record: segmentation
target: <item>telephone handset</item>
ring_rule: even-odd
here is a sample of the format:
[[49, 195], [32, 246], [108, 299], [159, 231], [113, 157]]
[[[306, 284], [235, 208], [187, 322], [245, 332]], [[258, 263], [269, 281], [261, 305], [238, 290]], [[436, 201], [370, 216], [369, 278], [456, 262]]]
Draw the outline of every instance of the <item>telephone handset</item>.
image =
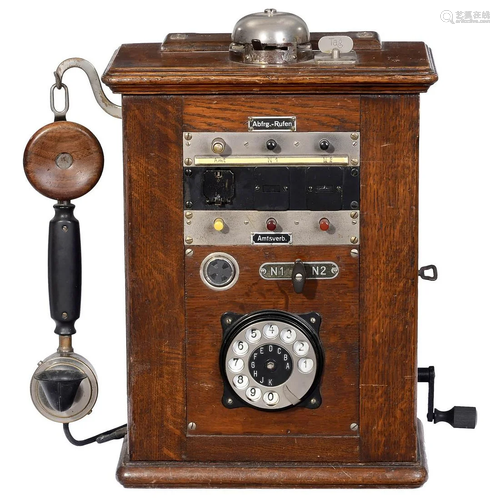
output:
[[[69, 107], [68, 89], [61, 81], [63, 72], [70, 67], [80, 67], [86, 71], [91, 81], [98, 75], [89, 62], [80, 59], [74, 59], [63, 62], [56, 72], [56, 83], [51, 90], [51, 107], [54, 112], [55, 121], [39, 129], [28, 142], [24, 155], [24, 167], [28, 180], [38, 192], [57, 201], [54, 206], [55, 214], [49, 225], [48, 274], [50, 313], [55, 323], [55, 333], [59, 335], [59, 345], [57, 351], [38, 364], [31, 381], [31, 397], [39, 412], [50, 420], [63, 423], [66, 436], [75, 444], [80, 445], [95, 441], [102, 442], [112, 434], [111, 439], [124, 436], [126, 425], [84, 441], [75, 440], [69, 432], [68, 424], [82, 418], [91, 412], [98, 396], [98, 385], [96, 373], [87, 359], [73, 351], [72, 336], [76, 332], [75, 323], [80, 315], [82, 266], [79, 222], [74, 215], [75, 206], [71, 201], [86, 194], [97, 184], [103, 171], [104, 157], [100, 143], [91, 131], [77, 123], [66, 121], [66, 113]], [[54, 91], [56, 87], [65, 89], [65, 109], [59, 112], [54, 105]]]

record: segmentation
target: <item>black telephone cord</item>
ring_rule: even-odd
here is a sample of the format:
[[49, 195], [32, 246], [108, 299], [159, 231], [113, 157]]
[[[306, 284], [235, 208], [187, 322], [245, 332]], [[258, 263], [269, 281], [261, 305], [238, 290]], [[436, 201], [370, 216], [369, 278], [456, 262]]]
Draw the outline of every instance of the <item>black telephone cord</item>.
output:
[[63, 429], [66, 437], [70, 443], [76, 446], [84, 446], [96, 442], [100, 444], [111, 440], [124, 438], [127, 433], [127, 424], [120, 426], [102, 433], [86, 439], [82, 440], [78, 440], [73, 437], [70, 431], [69, 427], [69, 423], [63, 423]]

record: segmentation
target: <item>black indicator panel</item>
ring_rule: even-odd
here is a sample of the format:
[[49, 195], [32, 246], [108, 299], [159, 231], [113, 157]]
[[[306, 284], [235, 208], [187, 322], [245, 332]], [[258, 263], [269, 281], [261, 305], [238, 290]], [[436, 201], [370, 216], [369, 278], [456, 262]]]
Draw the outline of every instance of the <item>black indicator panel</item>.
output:
[[276, 167], [238, 167], [229, 168], [194, 167], [184, 170], [184, 200], [185, 208], [196, 210], [244, 210], [277, 211], [294, 210], [329, 211], [359, 209], [359, 168], [329, 166], [291, 167], [284, 166]]

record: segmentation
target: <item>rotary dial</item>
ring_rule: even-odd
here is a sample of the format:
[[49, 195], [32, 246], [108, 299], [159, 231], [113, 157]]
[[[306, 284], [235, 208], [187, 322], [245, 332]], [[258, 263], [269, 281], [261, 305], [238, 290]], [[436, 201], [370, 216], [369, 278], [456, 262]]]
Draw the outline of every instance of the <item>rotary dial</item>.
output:
[[286, 314], [259, 320], [257, 313], [253, 322], [240, 322], [228, 336], [228, 341], [224, 344], [221, 360], [224, 364], [223, 373], [236, 396], [246, 405], [265, 410], [276, 410], [294, 406], [302, 402], [318, 382], [322, 357], [319, 340], [314, 332], [298, 321], [286, 321]]

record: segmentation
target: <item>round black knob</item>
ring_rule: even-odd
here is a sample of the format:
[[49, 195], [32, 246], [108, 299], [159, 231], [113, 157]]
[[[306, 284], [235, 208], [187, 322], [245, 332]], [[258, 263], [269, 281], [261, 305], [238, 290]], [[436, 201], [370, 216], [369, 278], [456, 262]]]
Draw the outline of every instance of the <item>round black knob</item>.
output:
[[272, 151], [278, 146], [277, 142], [273, 139], [269, 139], [266, 143], [266, 146], [268, 150]]
[[463, 428], [474, 429], [477, 422], [477, 411], [475, 407], [466, 407], [456, 406], [447, 411], [441, 411], [435, 408], [434, 419], [434, 423], [442, 422], [443, 421], [448, 423], [455, 428]]
[[323, 139], [319, 142], [319, 146], [321, 150], [325, 151], [329, 149], [330, 147], [330, 143], [327, 139]]

